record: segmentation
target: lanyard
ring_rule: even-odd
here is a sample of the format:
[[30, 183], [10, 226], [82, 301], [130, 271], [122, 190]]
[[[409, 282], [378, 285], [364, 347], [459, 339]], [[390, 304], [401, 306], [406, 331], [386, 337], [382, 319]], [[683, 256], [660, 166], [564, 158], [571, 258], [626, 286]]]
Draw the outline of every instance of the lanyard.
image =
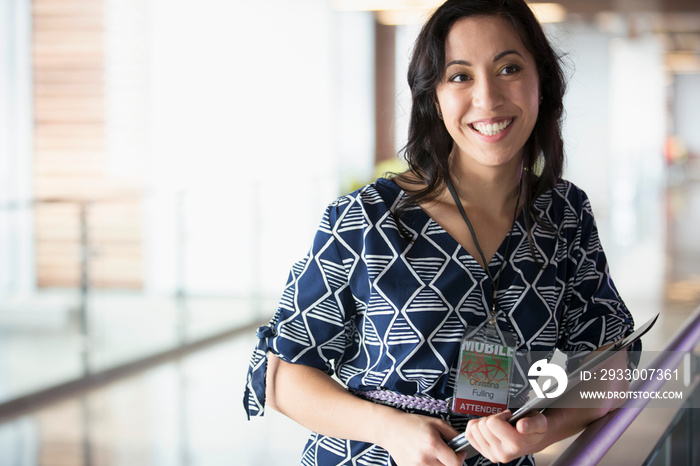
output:
[[500, 267], [496, 281], [491, 274], [489, 267], [479, 243], [473, 227], [461, 202], [455, 190], [449, 177], [446, 179], [446, 185], [452, 196], [458, 209], [468, 228], [472, 238], [483, 262], [486, 273], [492, 285], [493, 290], [493, 294], [490, 323], [495, 326], [497, 313], [496, 308], [496, 299], [498, 283], [506, 261], [508, 257], [509, 245], [510, 247], [511, 234], [517, 218], [517, 214], [522, 191], [522, 184], [520, 185], [512, 224], [507, 236], [506, 248], [504, 254], [502, 263]]

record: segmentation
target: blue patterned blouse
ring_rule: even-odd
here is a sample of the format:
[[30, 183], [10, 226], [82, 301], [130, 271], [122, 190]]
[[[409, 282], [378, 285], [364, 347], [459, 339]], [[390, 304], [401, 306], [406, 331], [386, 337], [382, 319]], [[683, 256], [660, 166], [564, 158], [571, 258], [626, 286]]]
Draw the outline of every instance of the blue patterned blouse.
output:
[[[414, 240], [410, 243], [400, 234], [392, 211], [406, 195], [392, 180], [382, 179], [335, 201], [327, 208], [308, 255], [293, 266], [276, 314], [269, 325], [258, 330], [259, 342], [250, 362], [244, 404], [249, 416], [263, 415], [267, 351], [271, 351], [285, 361], [312, 366], [335, 375], [350, 389], [362, 391], [380, 389], [443, 400], [451, 398], [457, 376], [459, 347], [464, 334], [487, 324], [493, 296], [492, 282], [477, 261], [419, 207], [408, 211], [401, 221]], [[522, 213], [512, 229], [508, 257], [503, 265], [506, 241], [487, 265], [497, 284], [497, 328], [516, 334], [518, 350], [551, 352], [556, 348], [568, 353], [594, 349], [615, 341], [632, 331], [633, 320], [612, 282], [586, 193], [564, 180], [535, 201], [533, 212], [555, 228], [549, 230], [536, 224], [532, 230], [533, 245], [539, 260], [533, 259]], [[393, 464], [387, 452], [376, 445], [327, 437], [314, 433], [305, 447], [301, 465]], [[464, 464], [489, 464], [483, 457], [476, 457]], [[534, 464], [530, 456], [512, 464]]]

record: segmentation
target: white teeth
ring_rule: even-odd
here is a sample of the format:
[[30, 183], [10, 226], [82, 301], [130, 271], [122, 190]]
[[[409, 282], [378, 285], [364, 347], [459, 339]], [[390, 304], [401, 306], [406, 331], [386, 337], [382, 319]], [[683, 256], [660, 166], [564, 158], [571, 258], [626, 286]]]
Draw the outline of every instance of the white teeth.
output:
[[512, 123], [512, 119], [508, 119], [499, 123], [492, 124], [476, 123], [471, 125], [474, 129], [480, 133], [485, 135], [492, 136], [501, 132]]

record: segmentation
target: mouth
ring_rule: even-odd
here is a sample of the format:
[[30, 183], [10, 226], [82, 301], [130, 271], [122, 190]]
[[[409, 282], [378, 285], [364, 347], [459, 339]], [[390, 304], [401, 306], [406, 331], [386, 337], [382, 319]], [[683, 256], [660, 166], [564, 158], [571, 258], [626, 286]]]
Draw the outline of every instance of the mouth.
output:
[[470, 127], [477, 132], [483, 135], [489, 136], [493, 136], [501, 132], [510, 126], [514, 120], [514, 118], [510, 118], [499, 122], [488, 123], [482, 122], [477, 122], [469, 124]]

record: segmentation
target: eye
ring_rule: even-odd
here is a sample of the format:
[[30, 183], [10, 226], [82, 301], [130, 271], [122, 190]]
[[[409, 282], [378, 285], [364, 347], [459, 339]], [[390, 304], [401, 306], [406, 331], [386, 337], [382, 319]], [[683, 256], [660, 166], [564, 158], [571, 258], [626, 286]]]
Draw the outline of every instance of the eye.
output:
[[520, 71], [519, 67], [515, 65], [505, 65], [501, 70], [499, 74], [504, 75], [511, 75], [515, 74]]
[[452, 76], [447, 80], [450, 82], [455, 82], [459, 83], [468, 81], [472, 79], [471, 77], [466, 74], [462, 73], [460, 73]]

